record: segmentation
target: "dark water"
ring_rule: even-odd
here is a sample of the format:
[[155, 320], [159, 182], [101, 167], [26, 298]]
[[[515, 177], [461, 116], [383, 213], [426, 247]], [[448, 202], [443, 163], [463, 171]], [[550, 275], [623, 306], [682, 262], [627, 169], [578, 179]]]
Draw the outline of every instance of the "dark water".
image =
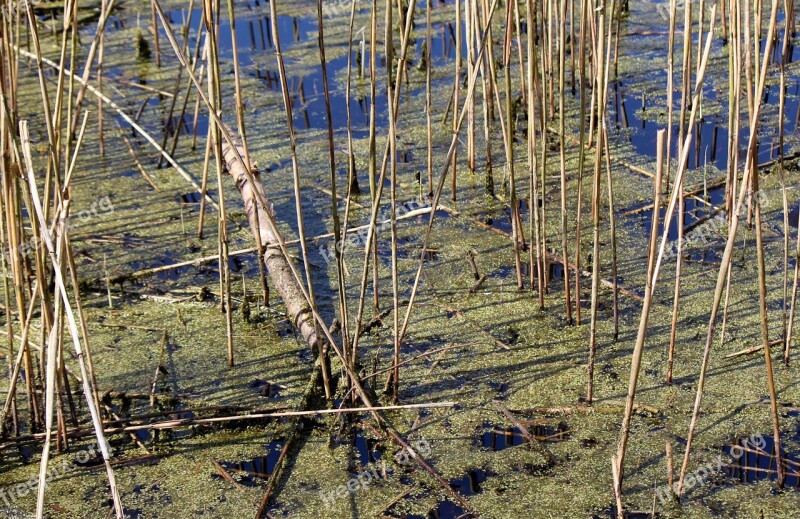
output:
[[[667, 70], [649, 68], [639, 71], [626, 73], [610, 84], [608, 109], [611, 119], [610, 136], [629, 142], [639, 154], [655, 159], [657, 132], [666, 126], [656, 121], [657, 116], [665, 117], [667, 112]], [[705, 73], [702, 98], [706, 101], [717, 101], [724, 106], [721, 113], [702, 117], [699, 111], [686, 167], [692, 169], [712, 165], [724, 171], [728, 164], [727, 144], [728, 138], [728, 87], [726, 83], [719, 84], [711, 71], [711, 61]], [[790, 42], [787, 54], [784, 117], [784, 135], [790, 135], [796, 131], [800, 115], [800, 79], [788, 66], [800, 60], [800, 48]], [[778, 112], [779, 94], [778, 74], [775, 66], [780, 62], [783, 39], [783, 13], [779, 13], [777, 38], [773, 48], [770, 73], [765, 88], [761, 113], [763, 118], [765, 114]], [[676, 35], [674, 60], [672, 149], [671, 155], [674, 159], [677, 154], [682, 81], [681, 76], [682, 43]], [[758, 164], [780, 157], [777, 125], [761, 126], [757, 144]], [[665, 33], [653, 35], [624, 37], [620, 42], [620, 54], [634, 56], [639, 45], [655, 46], [659, 43], [665, 57], [668, 47], [668, 37]], [[739, 166], [742, 167], [749, 137], [749, 126], [746, 95], [741, 100], [740, 140], [738, 149]], [[719, 56], [729, 51], [717, 36], [712, 42], [710, 60], [728, 58]], [[697, 70], [697, 31], [695, 23], [694, 33], [692, 70]], [[764, 38], [761, 42], [760, 60], [767, 44]], [[695, 75], [693, 72], [689, 101], [694, 90]], [[653, 95], [652, 84], [662, 88]], [[785, 143], [784, 153], [790, 151]], [[691, 107], [687, 105], [687, 119]], [[643, 88], [647, 93], [639, 93]], [[776, 84], [770, 85], [772, 79]]]
[[[226, 461], [219, 462], [220, 466], [239, 483], [245, 486], [257, 486], [264, 482], [272, 473], [280, 456], [281, 451], [284, 445], [284, 440], [272, 440], [265, 448], [266, 454], [257, 456], [249, 460], [238, 461], [234, 462]], [[214, 477], [221, 478], [221, 475], [215, 473]]]

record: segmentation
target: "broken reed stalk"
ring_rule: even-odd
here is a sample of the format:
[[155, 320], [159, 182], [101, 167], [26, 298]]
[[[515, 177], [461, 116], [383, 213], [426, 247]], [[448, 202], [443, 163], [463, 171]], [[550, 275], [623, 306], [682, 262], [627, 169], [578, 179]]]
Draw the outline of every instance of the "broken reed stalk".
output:
[[[54, 268], [55, 280], [56, 287], [62, 300], [68, 321], [69, 329], [75, 351], [80, 368], [84, 395], [91, 415], [95, 433], [105, 464], [115, 511], [118, 518], [123, 518], [122, 507], [113, 470], [110, 464], [110, 456], [98, 410], [95, 406], [94, 389], [91, 385], [91, 377], [88, 372], [83, 350], [81, 346], [76, 323], [66, 289], [66, 285], [62, 276], [62, 269], [60, 261], [56, 258], [54, 245], [47, 227], [37, 190], [32, 160], [30, 143], [26, 121], [20, 121], [20, 134], [30, 192], [33, 204], [50, 261]], [[47, 457], [43, 450], [42, 466], [39, 476], [39, 495], [37, 503], [37, 517], [42, 517], [43, 512]], [[62, 225], [62, 232], [67, 232], [66, 228]], [[52, 411], [48, 412], [52, 421]], [[56, 327], [51, 333], [55, 334]]]
[[[741, 211], [744, 205], [746, 192], [754, 175], [756, 152], [756, 137], [758, 133], [758, 122], [762, 106], [763, 93], [775, 30], [775, 21], [777, 14], [777, 0], [773, 0], [769, 31], [764, 53], [764, 62], [756, 89], [755, 96], [756, 103], [750, 116], [750, 136], [748, 140], [747, 157], [736, 209], [731, 216], [726, 244], [717, 278], [711, 309], [707, 335], [700, 372], [692, 418], [687, 437], [687, 443], [680, 475], [677, 492], [680, 495], [688, 468], [690, 454], [695, 430], [697, 425], [710, 354], [723, 287], [729, 270]], [[777, 415], [777, 405], [774, 384], [772, 379], [770, 349], [767, 341], [764, 348], [769, 388], [775, 440], [776, 456], [779, 468], [779, 482], [783, 482], [780, 451], [780, 439]], [[713, 34], [713, 24], [714, 18], [712, 13], [712, 28], [708, 35]], [[716, 12], [714, 6], [711, 13]]]
[[[538, 306], [540, 310], [544, 310], [544, 274], [546, 262], [546, 252], [541, 249], [542, 242], [540, 234], [541, 228], [539, 213], [539, 198], [544, 196], [539, 195], [537, 173], [538, 169], [537, 158], [535, 102], [539, 99], [534, 89], [537, 75], [537, 57], [535, 45], [535, 34], [536, 30], [534, 8], [531, 2], [526, 2], [526, 10], [527, 32], [526, 37], [528, 60], [527, 64], [528, 86], [529, 90], [527, 100], [528, 148], [527, 146], [529, 177], [529, 217], [530, 225], [529, 238], [535, 242], [535, 246], [529, 247], [529, 261], [531, 268], [530, 274], [531, 278], [530, 282], [531, 290], [534, 290], [534, 269], [536, 277], [536, 286], [538, 290]], [[579, 272], [577, 278], [581, 278]]]
[[155, 369], [151, 386], [149, 403], [151, 412], [155, 405], [157, 386], [159, 374], [161, 373], [163, 360], [166, 349], [168, 338], [168, 333], [167, 329], [164, 329], [160, 343], [159, 354], [158, 360]]
[[[646, 336], [651, 304], [668, 238], [668, 230], [671, 224], [679, 192], [673, 189], [665, 216], [661, 241], [657, 258], [651, 275], [648, 276], [646, 288], [647, 294], [644, 300], [636, 341], [631, 360], [631, 367], [626, 405], [621, 428], [617, 454], [615, 458], [617, 478], [614, 483], [614, 490], [617, 496], [621, 498], [621, 488], [624, 471], [624, 460], [633, 409], [635, 395]], [[675, 184], [680, 185], [687, 166], [689, 151], [699, 104], [698, 99], [703, 86], [705, 72], [710, 52], [715, 18], [716, 6], [712, 6], [712, 14], [710, 22], [710, 28], [706, 41], [699, 71], [696, 82], [686, 134], [681, 150], [679, 163], [676, 171]], [[662, 167], [663, 154], [659, 154], [658, 167]], [[622, 519], [624, 511], [620, 508], [617, 516]]]
[[567, 10], [567, 0], [560, 0], [559, 31], [559, 135], [560, 161], [560, 172], [561, 230], [562, 252], [564, 264], [563, 272], [564, 280], [564, 292], [567, 324], [573, 324], [572, 312], [570, 278], [569, 271], [567, 219], [567, 198], [565, 124], [565, 70], [566, 64], [565, 59], [566, 47], [565, 30]]
[[[427, 250], [430, 245], [430, 239], [436, 211], [430, 211], [429, 219], [425, 233], [422, 250], [419, 258], [413, 286], [399, 336], [402, 339], [408, 326], [413, 306], [418, 289]], [[480, 68], [480, 64], [484, 57], [486, 46], [485, 44], [488, 32], [498, 0], [493, 0], [484, 23], [484, 28], [482, 33], [480, 49], [476, 58], [478, 66], [473, 71], [473, 75], [469, 78], [467, 96], [467, 102], [474, 93], [477, 79], [477, 72]], [[461, 125], [466, 114], [464, 108], [456, 119], [457, 125], [448, 150], [446, 164], [450, 164], [456, 149]], [[449, 167], [446, 167], [443, 171], [433, 198], [432, 206], [437, 208]], [[373, 222], [375, 219], [375, 212], [377, 208], [373, 206]]]
[[292, 107], [281, 48], [275, 2], [270, 2], [270, 14], [273, 45], [275, 49], [287, 126], [289, 136], [296, 215], [299, 236], [308, 292], [312, 309], [316, 310], [316, 302], [311, 274], [307, 248], [305, 238], [306, 238], [300, 186], [300, 176], [296, 148], [296, 140], [292, 112]]

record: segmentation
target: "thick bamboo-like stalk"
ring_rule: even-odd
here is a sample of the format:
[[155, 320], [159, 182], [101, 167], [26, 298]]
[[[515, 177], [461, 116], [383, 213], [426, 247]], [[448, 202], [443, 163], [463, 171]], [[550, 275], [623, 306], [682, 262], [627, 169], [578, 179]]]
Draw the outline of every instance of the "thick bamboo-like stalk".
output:
[[315, 349], [319, 346], [319, 337], [313, 321], [310, 308], [295, 280], [288, 262], [276, 244], [282, 241], [279, 230], [274, 226], [269, 213], [270, 207], [263, 202], [267, 199], [258, 169], [252, 168], [250, 177], [236, 159], [236, 153], [244, 154], [243, 148], [235, 150], [226, 141], [222, 145], [223, 158], [228, 172], [234, 180], [243, 200], [252, 234], [259, 233], [261, 242], [265, 247], [263, 261], [275, 287], [284, 303], [287, 313], [292, 323], [309, 346]]

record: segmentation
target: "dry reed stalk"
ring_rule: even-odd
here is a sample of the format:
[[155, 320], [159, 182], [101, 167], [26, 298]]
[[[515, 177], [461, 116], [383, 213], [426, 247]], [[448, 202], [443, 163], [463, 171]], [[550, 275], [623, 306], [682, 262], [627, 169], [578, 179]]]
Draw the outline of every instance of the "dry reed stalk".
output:
[[[669, 23], [669, 37], [667, 55], [668, 66], [667, 75], [667, 119], [666, 154], [665, 158], [666, 162], [666, 175], [667, 181], [665, 185], [669, 189], [669, 181], [671, 169], [672, 145], [673, 123], [674, 99], [674, 47], [675, 31], [677, 11], [677, 0], [670, 0]], [[654, 211], [658, 212], [661, 208], [655, 208]]]
[[559, 138], [560, 160], [560, 190], [561, 212], [561, 230], [562, 254], [564, 262], [564, 283], [565, 311], [567, 323], [571, 325], [573, 321], [572, 315], [571, 290], [569, 270], [567, 218], [567, 196], [565, 126], [565, 69], [566, 65], [565, 58], [566, 46], [565, 31], [567, 8], [567, 0], [560, 0], [560, 11], [558, 23], [559, 39]]
[[[777, 0], [773, 0], [769, 31], [764, 56], [764, 62], [756, 89], [755, 96], [756, 103], [750, 117], [750, 134], [747, 151], [747, 158], [736, 210], [731, 217], [726, 245], [717, 279], [709, 320], [708, 332], [704, 350], [693, 413], [687, 437], [687, 443], [677, 491], [680, 496], [687, 470], [694, 434], [697, 424], [713, 338], [723, 285], [728, 274], [741, 212], [744, 205], [746, 190], [750, 187], [755, 167], [755, 153], [757, 129], [762, 103], [768, 61], [775, 32], [775, 19], [777, 15]], [[780, 440], [777, 416], [777, 405], [774, 386], [772, 379], [770, 350], [768, 338], [764, 348], [767, 370], [776, 447], [776, 458], [780, 459]], [[762, 318], [762, 341], [765, 326]], [[782, 471], [778, 481], [782, 481]]]
[[[665, 216], [662, 237], [658, 255], [652, 270], [652, 275], [648, 275], [647, 294], [644, 301], [635, 345], [631, 361], [631, 371], [625, 412], [622, 423], [616, 461], [619, 465], [616, 469], [618, 476], [615, 482], [615, 492], [621, 493], [622, 478], [624, 474], [624, 459], [632, 415], [634, 400], [640, 368], [650, 310], [657, 280], [668, 237], [668, 230], [671, 224], [675, 208], [680, 191], [673, 189]], [[697, 78], [685, 139], [681, 147], [680, 159], [676, 172], [675, 185], [681, 185], [682, 179], [686, 169], [693, 130], [699, 104], [697, 101], [702, 90], [704, 77], [710, 51], [715, 17], [716, 6], [712, 7], [711, 25], [705, 45], [700, 71]], [[662, 168], [663, 154], [659, 154], [657, 160], [658, 166]], [[623, 513], [621, 509], [618, 512], [620, 519]]]
[[[646, 323], [658, 273], [658, 262], [656, 258], [656, 250], [658, 233], [659, 213], [655, 211], [651, 223], [650, 238], [648, 252], [648, 260], [647, 283], [645, 287], [646, 292], [642, 312], [642, 320], [644, 324], [640, 326], [636, 344], [632, 357], [632, 371], [630, 379], [634, 390], [629, 392], [629, 396], [626, 402], [625, 413], [623, 420], [628, 419], [633, 407], [633, 400], [631, 396], [634, 391], [643, 350], [644, 336], [643, 328], [646, 328]], [[617, 498], [618, 509], [617, 514], [620, 519], [624, 517], [624, 513], [621, 502], [622, 488], [622, 469], [624, 465], [624, 444], [621, 436], [619, 452], [614, 456], [612, 463], [614, 494]], [[664, 164], [665, 130], [659, 130], [657, 137], [657, 171], [654, 186], [654, 207], [660, 207], [661, 185]], [[627, 440], [627, 433], [626, 422], [623, 423], [624, 442]], [[665, 217], [669, 218], [669, 212]]]
[[[220, 122], [215, 119], [210, 125], [218, 190], [219, 205], [217, 241], [219, 256], [218, 266], [219, 274], [219, 287], [221, 303], [221, 308], [225, 316], [227, 361], [230, 368], [234, 365], [234, 355], [230, 269], [229, 261], [227, 257], [229, 245], [223, 183], [222, 148]], [[209, 110], [215, 113], [222, 107], [220, 70], [218, 57], [219, 7], [219, 0], [204, 0], [202, 7], [203, 22], [207, 34], [208, 64], [208, 97], [210, 101]], [[182, 49], [181, 54], [186, 54]]]
[[544, 257], [546, 253], [541, 247], [542, 243], [540, 234], [541, 228], [539, 213], [539, 202], [540, 196], [538, 188], [537, 170], [536, 117], [535, 103], [538, 97], [534, 91], [535, 79], [537, 75], [537, 57], [535, 45], [535, 33], [536, 29], [533, 0], [528, 0], [526, 4], [527, 38], [526, 38], [528, 58], [527, 64], [528, 84], [529, 91], [527, 101], [528, 115], [528, 148], [529, 188], [530, 238], [535, 241], [535, 246], [529, 247], [529, 256], [531, 268], [531, 290], [534, 286], [533, 278], [535, 269], [538, 289], [538, 305], [540, 310], [544, 308], [544, 274], [546, 261]]
[[[503, 54], [503, 65], [505, 85], [505, 122], [502, 126], [506, 157], [506, 166], [508, 173], [510, 192], [510, 206], [512, 225], [512, 238], [516, 277], [518, 290], [523, 288], [521, 260], [520, 256], [521, 230], [519, 226], [519, 206], [516, 193], [516, 183], [514, 161], [514, 122], [512, 118], [513, 107], [511, 80], [511, 51], [513, 31], [512, 17], [513, 5], [510, 1], [506, 8], [505, 31]], [[501, 124], [503, 119], [501, 112]]]
[[[317, 4], [318, 24], [318, 43], [323, 83], [326, 115], [329, 158], [329, 167], [331, 187], [331, 213], [333, 224], [333, 232], [337, 239], [341, 236], [338, 206], [333, 125], [328, 77], [324, 45], [324, 25], [322, 11], [322, 0], [318, 0]], [[339, 313], [343, 322], [348, 324], [348, 313], [346, 297], [346, 288], [345, 273], [342, 255], [339, 247], [334, 247], [334, 251], [336, 262], [339, 304]], [[319, 353], [321, 357], [323, 382], [327, 400], [331, 401], [332, 397], [329, 379], [328, 367], [327, 348], [323, 346]], [[348, 139], [350, 139], [349, 120], [349, 100], [348, 103]], [[351, 21], [354, 14], [354, 4], [351, 10]], [[348, 334], [342, 335], [347, 341]], [[348, 51], [348, 61], [352, 54]], [[348, 163], [352, 163], [352, 154]], [[348, 66], [348, 78], [350, 71]], [[353, 174], [351, 170], [351, 180]], [[352, 144], [350, 149], [352, 153]]]
[[[351, 63], [353, 31], [356, 9], [356, 4], [354, 0], [351, 4], [351, 10], [348, 31], [348, 51], [345, 93], [346, 101], [348, 150], [348, 189], [345, 204], [344, 222], [340, 234], [334, 234], [334, 239], [343, 244], [348, 231], [350, 209], [353, 195], [360, 193], [357, 177], [355, 154], [352, 137], [352, 118], [350, 102], [351, 92]], [[349, 319], [349, 313], [347, 309], [345, 283], [342, 275], [347, 273], [344, 258], [337, 259], [337, 276], [340, 286], [340, 312], [342, 327], [342, 342], [346, 345], [350, 344]], [[361, 51], [361, 60], [359, 64], [359, 77], [363, 77], [363, 70], [366, 54], [364, 36], [362, 32]], [[332, 205], [336, 196], [335, 192], [331, 190]], [[342, 349], [347, 354], [348, 348]]]
[[[430, 238], [436, 211], [432, 211], [429, 216], [429, 220], [427, 226], [413, 286], [399, 336], [401, 342], [407, 329], [425, 261], [425, 257], [430, 244]], [[469, 79], [467, 94], [467, 102], [474, 93], [477, 79], [477, 72], [483, 59], [486, 48], [485, 44], [488, 31], [498, 0], [493, 0], [485, 21], [478, 53], [476, 60], [478, 65]], [[457, 144], [461, 125], [466, 114], [464, 108], [457, 119], [457, 125], [450, 144], [445, 163], [447, 164], [440, 179], [431, 205], [437, 208], [450, 164]], [[373, 207], [373, 215], [372, 220], [374, 221], [377, 207]]]
[[597, 137], [593, 178], [592, 202], [593, 240], [591, 302], [590, 316], [591, 316], [590, 328], [589, 351], [587, 369], [587, 390], [586, 401], [591, 404], [593, 400], [594, 368], [597, 344], [597, 322], [598, 294], [600, 274], [599, 270], [600, 260], [600, 208], [602, 158], [604, 147], [604, 135], [602, 122], [605, 118], [605, 111], [608, 85], [607, 68], [602, 61], [605, 55], [605, 7], [599, 11], [596, 31], [597, 51], [594, 55], [596, 75], [594, 91], [597, 97]]
[[[94, 389], [91, 384], [82, 347], [78, 335], [77, 326], [66, 290], [66, 285], [62, 276], [62, 267], [55, 254], [55, 248], [45, 219], [40, 200], [38, 196], [31, 154], [30, 142], [28, 134], [27, 121], [20, 121], [20, 133], [28, 181], [33, 204], [50, 260], [54, 268], [55, 282], [64, 306], [68, 320], [69, 328], [81, 372], [84, 395], [91, 415], [95, 433], [105, 464], [115, 510], [117, 517], [122, 519], [123, 513], [113, 470], [110, 464], [110, 456], [105, 438], [101, 419], [95, 406]], [[46, 469], [46, 456], [43, 450], [43, 460], [39, 476], [39, 494], [37, 504], [37, 517], [42, 517], [43, 513]], [[56, 366], [48, 366], [48, 377], [50, 377], [50, 369]], [[52, 391], [52, 386], [48, 385], [48, 390]], [[53, 328], [53, 336], [54, 338], [56, 328]], [[49, 410], [50, 416], [52, 420], [52, 410]]]
[[[458, 131], [456, 114], [459, 110], [459, 99], [461, 87], [462, 51], [462, 31], [461, 0], [455, 0], [455, 30], [456, 36], [455, 59], [454, 85], [453, 102], [453, 124], [452, 129], [454, 134]], [[457, 162], [458, 153], [457, 146], [451, 157], [452, 165], [451, 190], [452, 188], [451, 200], [456, 202], [457, 196], [456, 190], [457, 180], [457, 173], [458, 161]]]
[[[586, 130], [585, 126], [586, 110], [586, 76], [585, 72], [586, 54], [586, 39], [587, 9], [585, 0], [581, 0], [579, 37], [580, 47], [578, 63], [580, 67], [580, 72], [578, 76], [578, 81], [580, 85], [579, 148], [576, 213], [575, 250], [575, 261], [576, 271], [575, 278], [576, 324], [581, 325], [581, 232], [582, 214], [583, 180], [586, 150], [585, 145]], [[573, 95], [575, 90], [574, 86], [575, 62], [573, 54], [572, 70], [573, 78]], [[571, 32], [571, 45], [575, 34]], [[574, 54], [574, 46], [571, 50]]]
[[[377, 243], [376, 222], [382, 196], [388, 161], [391, 153], [391, 142], [387, 142], [383, 158], [379, 177], [375, 185], [370, 214], [370, 226], [366, 236], [365, 254], [359, 291], [359, 299], [356, 317], [356, 324], [351, 347], [350, 360], [354, 369], [357, 363], [358, 355], [358, 345], [361, 333], [363, 318], [367, 280], [369, 273], [369, 262], [371, 254], [373, 260], [377, 261]], [[392, 105], [391, 115], [396, 120], [400, 102], [402, 71], [405, 69], [413, 17], [416, 5], [412, 3], [406, 13], [407, 21], [404, 25], [406, 32], [401, 38], [401, 48], [396, 79], [393, 83], [395, 87], [391, 101]], [[377, 287], [377, 264], [373, 266], [374, 286]], [[374, 151], [370, 150], [371, 160], [374, 160]], [[422, 250], [423, 257], [426, 252], [427, 246], [426, 244]], [[377, 288], [374, 294], [377, 308]], [[375, 181], [371, 171], [371, 181]], [[399, 333], [399, 343], [403, 333]], [[393, 119], [392, 124], [397, 123]]]

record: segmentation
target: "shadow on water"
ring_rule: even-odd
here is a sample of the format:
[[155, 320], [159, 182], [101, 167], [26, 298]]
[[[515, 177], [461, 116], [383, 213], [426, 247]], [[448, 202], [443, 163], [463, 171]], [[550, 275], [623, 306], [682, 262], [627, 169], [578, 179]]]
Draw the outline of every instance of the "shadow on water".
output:
[[[478, 443], [482, 448], [492, 451], [498, 451], [525, 444], [527, 440], [524, 433], [517, 427], [501, 427], [485, 422], [479, 429], [480, 437]], [[530, 434], [538, 441], [552, 443], [560, 442], [568, 438], [570, 433], [567, 424], [562, 422], [555, 425], [551, 424], [531, 422], [525, 426]]]
[[[652, 91], [631, 93], [626, 86], [631, 85], [631, 90], [655, 84], [666, 85], [667, 70], [648, 68], [631, 72], [614, 82], [609, 98], [609, 113], [612, 118], [611, 135], [629, 142], [637, 153], [655, 159], [657, 131], [666, 127], [663, 121], [666, 116], [666, 89], [653, 95]], [[713, 83], [713, 73], [707, 73], [703, 88], [703, 99], [724, 105], [726, 109], [720, 114], [705, 117], [700, 113], [693, 137], [687, 167], [698, 168], [708, 163], [723, 171], [728, 167], [727, 145], [728, 139], [727, 84], [718, 85]], [[784, 135], [791, 135], [796, 129], [800, 116], [800, 82], [795, 74], [787, 73], [787, 81], [785, 86]], [[757, 163], [763, 163], [779, 157], [778, 125], [774, 122], [761, 127], [757, 151]], [[672, 158], [677, 155], [681, 92], [680, 64], [676, 59], [673, 113], [675, 122], [672, 129]], [[660, 49], [668, 49], [667, 33], [626, 38], [625, 43], [632, 46], [628, 51], [639, 52], [634, 46], [642, 45], [647, 46], [660, 45]], [[778, 87], [768, 81], [764, 92], [762, 113], [766, 116], [777, 115], [779, 99]], [[749, 132], [747, 117], [744, 113], [740, 125], [739, 165], [743, 164]], [[800, 61], [800, 47], [790, 43], [785, 62], [786, 66]], [[772, 65], [781, 63], [782, 42], [773, 46]], [[720, 40], [712, 42], [712, 54], [726, 53]], [[779, 12], [777, 23], [782, 27], [785, 13]], [[766, 41], [761, 41], [760, 55], [764, 53]], [[789, 151], [789, 144], [784, 142], [784, 152]]]
[[[225, 461], [219, 462], [220, 467], [232, 477], [239, 484], [250, 487], [257, 486], [266, 481], [270, 476], [274, 470], [281, 453], [284, 444], [284, 440], [272, 440], [266, 447], [267, 454], [257, 456], [249, 460], [239, 461], [235, 462]], [[218, 478], [223, 478], [221, 474], [216, 474], [211, 477]]]
[[[734, 444], [726, 445], [722, 448], [723, 455], [733, 460], [722, 467], [722, 471], [729, 479], [739, 483], [753, 483], [763, 480], [776, 481], [778, 477], [777, 465], [775, 453], [775, 443], [772, 435], [766, 434], [761, 436], [763, 440], [762, 448], [745, 439]], [[800, 489], [800, 460], [795, 453], [786, 453], [786, 444], [782, 442], [782, 459], [785, 472], [784, 488]]]
[[[725, 190], [722, 186], [708, 189], [705, 193], [701, 192], [694, 197], [685, 197], [684, 226], [684, 238], [688, 237], [692, 230], [717, 216], [725, 218], [725, 211], [714, 209], [724, 207], [725, 201]], [[623, 224], [647, 236], [650, 232], [653, 215], [652, 203], [648, 202], [645, 206], [623, 208], [619, 212], [622, 217]], [[668, 233], [668, 240], [673, 241], [678, 239], [678, 216], [676, 207]], [[662, 236], [667, 207], [662, 205], [659, 212], [659, 222], [658, 235]]]

